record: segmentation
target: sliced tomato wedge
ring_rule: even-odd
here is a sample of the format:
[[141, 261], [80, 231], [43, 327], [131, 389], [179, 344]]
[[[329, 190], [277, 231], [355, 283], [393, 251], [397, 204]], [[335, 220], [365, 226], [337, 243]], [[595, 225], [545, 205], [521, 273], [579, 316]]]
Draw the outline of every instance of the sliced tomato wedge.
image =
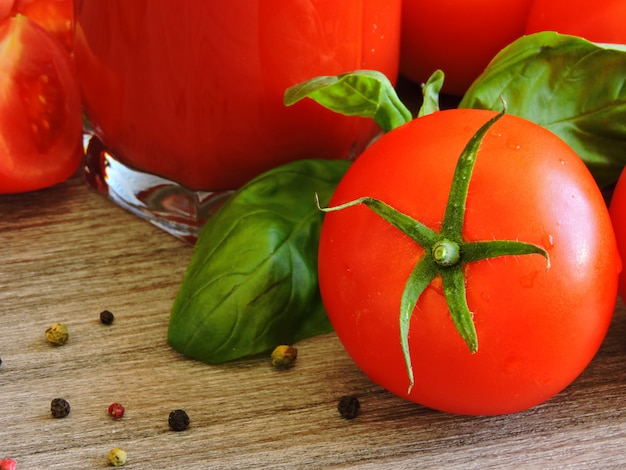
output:
[[26, 16], [18, 15], [0, 22], [0, 193], [12, 193], [29, 191], [51, 186], [66, 179], [76, 171], [81, 160], [82, 113], [80, 95], [72, 59], [68, 51], [44, 29]]
[[14, 0], [0, 0], [0, 20], [3, 20], [9, 16], [12, 12], [13, 6], [15, 2]]
[[30, 18], [45, 29], [62, 42], [68, 51], [71, 51], [73, 47], [73, 4], [72, 0], [0, 0], [0, 14], [2, 8], [1, 1], [12, 3], [12, 15], [22, 14]]

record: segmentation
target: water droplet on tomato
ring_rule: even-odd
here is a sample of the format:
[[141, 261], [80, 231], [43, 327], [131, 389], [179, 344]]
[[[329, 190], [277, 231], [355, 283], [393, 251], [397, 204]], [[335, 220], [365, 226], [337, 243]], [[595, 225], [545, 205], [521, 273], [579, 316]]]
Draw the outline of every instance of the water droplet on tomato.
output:
[[554, 245], [554, 236], [551, 234], [547, 234], [544, 238], [543, 244], [545, 249], [549, 249], [553, 247]]
[[512, 149], [515, 150], [519, 150], [521, 149], [521, 145], [519, 144], [517, 140], [515, 140], [511, 139], [507, 141], [507, 146]]
[[535, 280], [539, 272], [535, 270], [531, 272], [522, 276], [520, 276], [519, 281], [522, 286], [523, 287], [528, 288], [532, 288], [534, 285]]

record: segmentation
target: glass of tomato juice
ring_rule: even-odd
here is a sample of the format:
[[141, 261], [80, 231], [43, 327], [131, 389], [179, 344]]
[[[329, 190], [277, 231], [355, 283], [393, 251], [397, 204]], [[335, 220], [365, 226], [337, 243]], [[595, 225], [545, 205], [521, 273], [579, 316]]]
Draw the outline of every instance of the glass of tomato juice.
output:
[[306, 99], [289, 108], [283, 105], [284, 89], [315, 76], [339, 74], [359, 69], [373, 69], [385, 73], [393, 82], [398, 74], [401, 0], [76, 0], [74, 53], [85, 111], [93, 133], [87, 149], [85, 168], [88, 183], [119, 204], [193, 244], [201, 225], [229, 194], [260, 173], [293, 160], [307, 158], [352, 158], [360, 153], [378, 131], [371, 120], [337, 115]]

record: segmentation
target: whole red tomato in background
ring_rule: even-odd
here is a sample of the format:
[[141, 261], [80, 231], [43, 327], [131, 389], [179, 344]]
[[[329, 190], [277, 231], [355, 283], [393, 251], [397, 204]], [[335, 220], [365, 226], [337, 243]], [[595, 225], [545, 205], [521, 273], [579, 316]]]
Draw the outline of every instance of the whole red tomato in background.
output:
[[592, 3], [586, 0], [533, 0], [529, 13], [525, 33], [530, 34], [542, 31], [555, 31], [561, 33], [579, 36], [593, 42], [606, 43], [626, 44], [626, 2], [622, 0], [599, 0]]
[[438, 1], [416, 0], [403, 0], [400, 73], [415, 82], [423, 84], [436, 69], [440, 69], [446, 74], [442, 92], [461, 96], [500, 50], [523, 34], [529, 7], [533, 0], [475, 0], [471, 1], [459, 0], [442, 0]]
[[[610, 203], [610, 215], [613, 225], [619, 251], [623, 260], [626, 260], [626, 169], [621, 173], [612, 195]], [[623, 271], [620, 276], [619, 281], [619, 290], [622, 300], [626, 301], [626, 273]]]
[[[488, 415], [521, 411], [547, 400], [571, 383], [590, 362], [604, 338], [614, 311], [621, 264], [608, 212], [596, 183], [581, 160], [562, 140], [541, 127], [507, 114], [490, 131], [482, 142], [470, 183], [463, 229], [464, 240], [516, 240], [541, 246], [550, 254], [550, 268], [540, 255], [493, 258], [464, 265], [468, 303], [478, 333], [478, 351], [472, 355], [453, 325], [440, 285], [436, 278], [421, 296], [411, 318], [409, 338], [415, 381], [411, 393], [400, 343], [399, 317], [401, 296], [410, 273], [424, 253], [419, 245], [363, 205], [325, 214], [319, 251], [319, 279], [323, 302], [337, 334], [356, 364], [375, 382], [394, 393], [431, 408], [454, 413]], [[384, 135], [359, 157], [339, 184], [329, 207], [367, 196], [377, 198], [435, 230], [439, 230], [458, 157], [473, 133], [494, 114], [488, 111], [457, 109], [421, 117]]]
[[73, 63], [67, 50], [45, 30], [27, 17], [19, 15], [4, 19], [0, 25], [0, 87], [3, 91], [0, 100], [0, 193], [9, 193], [29, 191], [44, 188], [65, 180], [76, 171], [82, 158], [82, 108]]

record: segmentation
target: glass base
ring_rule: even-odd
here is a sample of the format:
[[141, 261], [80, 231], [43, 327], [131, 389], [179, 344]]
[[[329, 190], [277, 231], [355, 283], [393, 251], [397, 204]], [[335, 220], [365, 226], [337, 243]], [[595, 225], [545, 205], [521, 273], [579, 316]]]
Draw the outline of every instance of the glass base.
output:
[[85, 155], [84, 174], [87, 185], [125, 209], [157, 226], [166, 232], [190, 244], [195, 244], [201, 228], [208, 219], [232, 193], [232, 191], [192, 191], [175, 182], [136, 170], [121, 163], [108, 151], [96, 136], [86, 135], [87, 142]]

